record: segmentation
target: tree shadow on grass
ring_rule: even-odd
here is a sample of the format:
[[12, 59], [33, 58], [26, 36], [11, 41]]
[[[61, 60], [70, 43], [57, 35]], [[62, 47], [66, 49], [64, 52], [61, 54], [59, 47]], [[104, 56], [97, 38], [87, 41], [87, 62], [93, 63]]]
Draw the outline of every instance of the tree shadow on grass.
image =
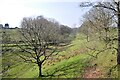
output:
[[71, 63], [67, 63], [61, 66], [57, 67], [56, 67], [52, 70], [45, 70], [46, 75], [43, 76], [43, 78], [76, 78], [82, 76], [82, 75], [84, 71], [84, 67], [85, 69], [86, 63], [85, 64], [86, 60], [82, 60], [80, 61], [73, 62]]

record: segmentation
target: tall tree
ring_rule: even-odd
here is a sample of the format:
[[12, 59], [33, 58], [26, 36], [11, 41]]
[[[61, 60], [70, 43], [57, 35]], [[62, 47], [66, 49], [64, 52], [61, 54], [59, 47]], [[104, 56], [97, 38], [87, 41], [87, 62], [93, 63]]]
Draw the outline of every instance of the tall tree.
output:
[[118, 35], [118, 43], [117, 54], [117, 58], [118, 72], [119, 72], [118, 75], [120, 75], [120, 1], [118, 0], [110, 0], [110, 2], [102, 2], [104, 3], [98, 2], [97, 4], [93, 4], [88, 2], [89, 3], [83, 3], [79, 6], [84, 7], [86, 7], [87, 5], [87, 7], [92, 5], [94, 7], [100, 7], [111, 11], [114, 15], [115, 17], [116, 15], [117, 21]]
[[120, 67], [120, 2], [119, 1], [117, 2], [114, 0], [112, 1], [114, 2], [101, 3], [96, 4], [98, 5], [94, 5], [94, 7], [101, 7], [112, 11], [115, 17], [116, 16], [117, 17], [117, 21], [118, 35], [118, 43], [117, 56], [117, 63]]
[[57, 48], [57, 47], [62, 41], [61, 37], [63, 36], [59, 35], [59, 26], [58, 22], [52, 21], [50, 21], [41, 16], [39, 16], [35, 18], [24, 18], [21, 24], [21, 28], [20, 32], [22, 37], [21, 42], [22, 42], [20, 46], [20, 44], [17, 44], [17, 45], [20, 49], [21, 50], [25, 53], [23, 54], [16, 54], [18, 55], [26, 62], [31, 62], [37, 64], [37, 65], [39, 68], [39, 77], [42, 77], [43, 76], [42, 71], [42, 66], [43, 62], [47, 60], [50, 56], [55, 55], [58, 53]]
[[[110, 32], [109, 28], [112, 27], [113, 27], [114, 22], [113, 24], [113, 18], [114, 18], [110, 12], [110, 11], [107, 10], [102, 8], [92, 8], [91, 10], [84, 15], [84, 21], [82, 25], [84, 30], [88, 31], [88, 29], [90, 29], [88, 34], [99, 33], [99, 35], [98, 35], [101, 41], [101, 39], [107, 40], [108, 36], [108, 32]], [[86, 24], [87, 27], [85, 27]], [[85, 32], [86, 34], [88, 33], [86, 32]], [[81, 27], [80, 28], [81, 30]], [[104, 34], [106, 35], [103, 35]]]

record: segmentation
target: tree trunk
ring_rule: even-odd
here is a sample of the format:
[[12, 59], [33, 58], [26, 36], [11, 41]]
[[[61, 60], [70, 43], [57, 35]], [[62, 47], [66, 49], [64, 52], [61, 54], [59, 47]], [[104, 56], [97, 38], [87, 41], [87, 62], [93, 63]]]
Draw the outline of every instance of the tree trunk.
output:
[[118, 24], [118, 45], [117, 58], [117, 62], [120, 66], [120, 15], [119, 13]]
[[89, 42], [89, 37], [87, 33], [87, 42]]
[[99, 34], [100, 32], [99, 39], [101, 42], [102, 38], [101, 34], [102, 34], [100, 29]]
[[[118, 71], [118, 75], [120, 75], [120, 14], [119, 1], [118, 3], [118, 7], [117, 5], [118, 13], [118, 27], [117, 25], [118, 29], [118, 45], [117, 58]], [[120, 79], [120, 76], [118, 76], [119, 77]]]
[[42, 63], [38, 63], [39, 71], [39, 77], [40, 77], [44, 76], [42, 74]]

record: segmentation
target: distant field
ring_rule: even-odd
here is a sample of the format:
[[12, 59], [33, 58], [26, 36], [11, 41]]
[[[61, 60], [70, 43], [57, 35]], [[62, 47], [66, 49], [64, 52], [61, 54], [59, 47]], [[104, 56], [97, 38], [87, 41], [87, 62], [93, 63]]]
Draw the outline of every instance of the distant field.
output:
[[5, 32], [4, 31], [8, 33], [6, 34], [9, 34], [11, 39], [14, 40], [19, 40], [20, 38], [19, 29], [15, 28], [17, 29], [0, 29], [0, 31], [1, 31]]

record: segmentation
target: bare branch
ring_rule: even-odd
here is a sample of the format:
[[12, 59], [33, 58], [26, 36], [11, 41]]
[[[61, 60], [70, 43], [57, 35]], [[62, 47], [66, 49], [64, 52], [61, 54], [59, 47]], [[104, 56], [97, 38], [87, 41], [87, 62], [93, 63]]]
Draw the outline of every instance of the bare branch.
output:
[[36, 62], [31, 61], [33, 60], [27, 59], [24, 55], [24, 58], [22, 55], [18, 54], [17, 55], [25, 61], [23, 62], [27, 62], [36, 63]]
[[[111, 2], [110, 4], [109, 2], [110, 6], [104, 5], [104, 2], [103, 4], [101, 3], [97, 3], [99, 4], [92, 6], [94, 7], [98, 7], [105, 8], [111, 10], [115, 12], [117, 12], [117, 11], [112, 5], [111, 7]], [[107, 4], [108, 4], [108, 3], [107, 2]]]

